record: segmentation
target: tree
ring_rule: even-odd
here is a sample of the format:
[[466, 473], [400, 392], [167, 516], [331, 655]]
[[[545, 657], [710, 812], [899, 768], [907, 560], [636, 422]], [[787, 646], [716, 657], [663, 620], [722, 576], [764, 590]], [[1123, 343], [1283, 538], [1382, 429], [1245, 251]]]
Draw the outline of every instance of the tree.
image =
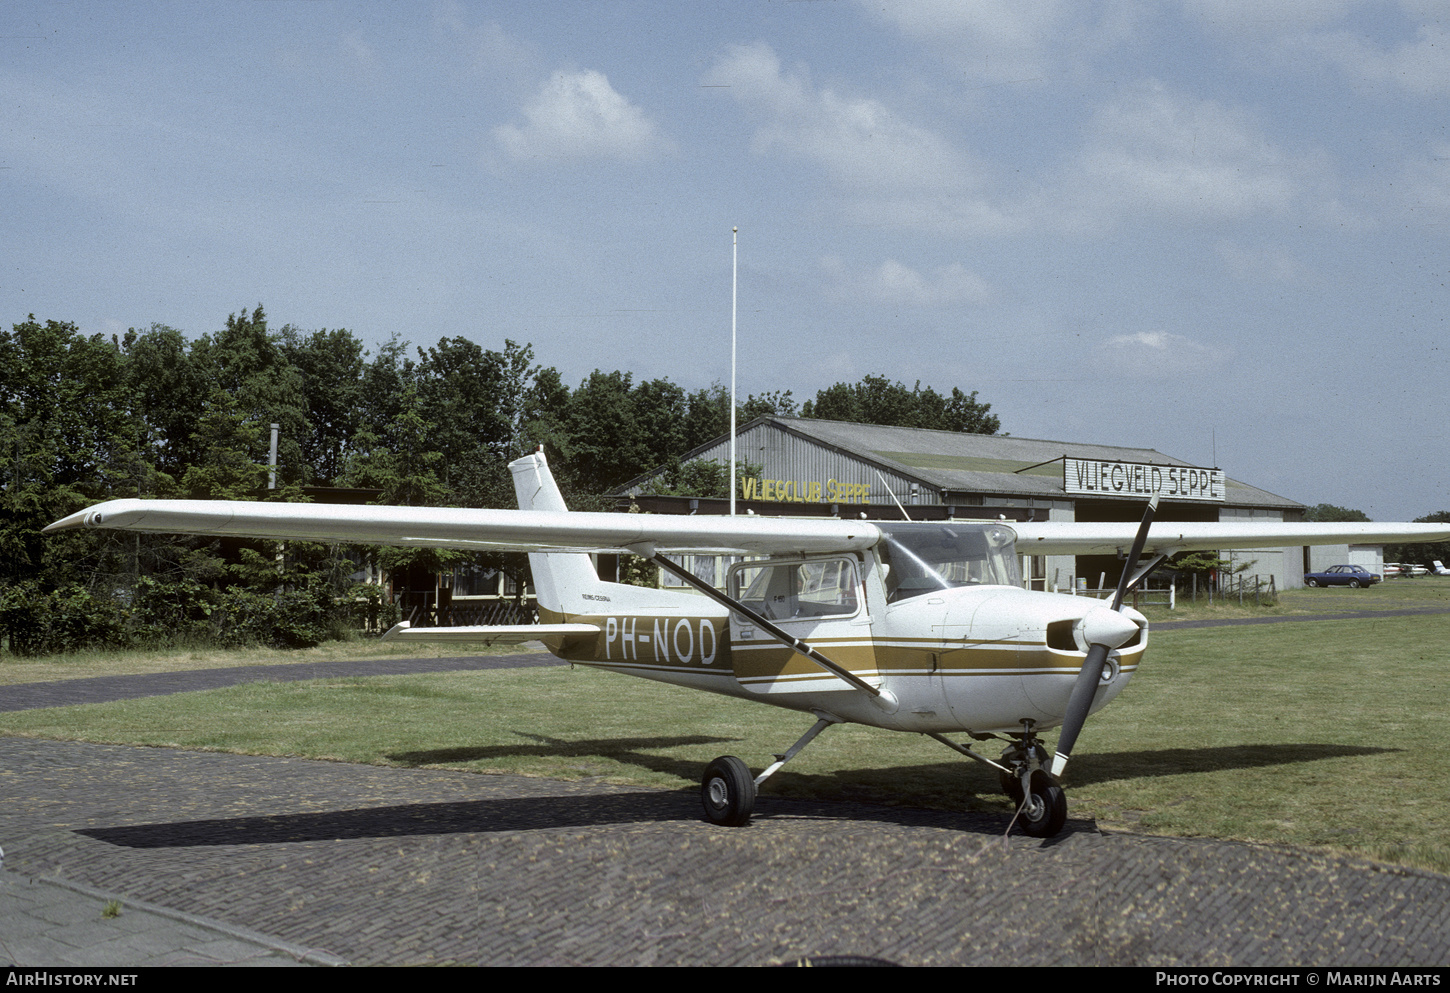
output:
[[512, 428], [506, 412], [502, 407], [505, 391], [503, 370], [496, 354], [487, 353], [480, 345], [461, 337], [440, 340], [433, 348], [418, 350], [417, 391], [419, 410], [432, 448], [443, 455], [443, 475], [446, 479], [452, 466], [460, 465], [481, 448], [500, 455], [507, 450]]
[[48, 589], [68, 580], [93, 584], [117, 569], [120, 543], [93, 536], [45, 538], [40, 532], [51, 521], [118, 492], [134, 495], [142, 471], [137, 450], [142, 429], [134, 413], [133, 395], [126, 378], [118, 341], [82, 335], [73, 323], [49, 320], [42, 324], [32, 316], [0, 335], [0, 545], [1, 573], [11, 582], [37, 581]]
[[[1431, 566], [1435, 560], [1450, 564], [1450, 542], [1434, 542], [1432, 543], [1412, 543], [1386, 545], [1384, 552], [1387, 561], [1417, 564]], [[1450, 523], [1450, 511], [1440, 511], [1415, 519], [1415, 523]]]
[[791, 390], [781, 391], [777, 390], [769, 393], [751, 394], [741, 406], [738, 416], [739, 423], [743, 423], [761, 416], [769, 415], [787, 417], [796, 416], [796, 407]]
[[570, 396], [567, 418], [568, 447], [563, 454], [565, 474], [580, 488], [592, 493], [602, 493], [649, 468], [651, 447], [634, 413], [632, 374], [616, 371], [608, 373], [595, 369]]
[[[345, 480], [348, 486], [379, 489], [381, 493], [375, 503], [382, 505], [417, 506], [440, 506], [449, 502], [451, 491], [441, 478], [443, 454], [432, 447], [428, 440], [428, 426], [421, 413], [422, 405], [417, 384], [408, 384], [400, 400], [400, 411], [381, 435], [366, 426], [359, 433], [359, 444], [348, 464]], [[440, 571], [459, 558], [458, 553], [436, 548], [385, 548], [378, 551], [377, 562], [389, 571], [412, 567]]]
[[172, 480], [179, 480], [187, 467], [200, 457], [192, 439], [199, 418], [210, 391], [205, 375], [192, 358], [187, 340], [181, 332], [162, 324], [154, 324], [146, 332], [129, 329], [123, 339], [126, 374], [133, 395], [137, 413], [144, 426], [142, 441], [145, 461], [157, 472]]
[[307, 420], [307, 432], [301, 440], [301, 458], [308, 481], [330, 484], [342, 473], [344, 462], [357, 433], [362, 399], [364, 367], [364, 349], [361, 341], [345, 329], [320, 330], [305, 336], [290, 325], [283, 327], [280, 338], [282, 356], [299, 373]]
[[881, 425], [956, 431], [969, 433], [994, 434], [1000, 429], [1000, 419], [989, 414], [990, 405], [978, 402], [976, 392], [965, 394], [955, 387], [950, 397], [943, 397], [930, 387], [923, 389], [919, 381], [909, 390], [900, 382], [892, 383], [883, 376], [866, 375], [859, 384], [839, 383], [818, 392], [814, 401], [807, 400], [801, 407], [801, 417]]
[[1325, 503], [1319, 503], [1304, 512], [1303, 521], [1308, 522], [1368, 522], [1372, 520], [1360, 510], [1345, 508]]
[[[310, 433], [302, 372], [288, 361], [280, 336], [270, 334], [261, 304], [251, 312], [229, 315], [224, 329], [214, 337], [203, 335], [192, 344], [191, 357], [207, 384], [207, 410], [216, 416], [234, 419], [238, 427], [232, 434], [234, 442], [247, 445], [236, 453], [238, 463], [246, 457], [264, 466], [269, 458], [270, 424], [279, 424], [278, 484], [302, 484], [307, 478], [302, 446]], [[214, 465], [220, 457], [215, 448], [228, 433], [217, 423], [210, 436], [211, 453], [205, 457]]]
[[240, 500], [254, 499], [267, 486], [269, 467], [261, 456], [264, 443], [262, 425], [244, 412], [237, 397], [223, 389], [216, 389], [202, 411], [192, 440], [200, 455], [186, 469], [180, 484], [191, 499]]
[[[728, 463], [702, 459], [682, 463], [677, 462], [652, 481], [643, 492], [655, 495], [666, 495], [728, 499], [730, 487], [730, 468]], [[736, 468], [737, 496], [743, 497], [742, 480], [748, 477], [758, 477], [763, 470], [763, 465], [742, 462], [738, 462]]]

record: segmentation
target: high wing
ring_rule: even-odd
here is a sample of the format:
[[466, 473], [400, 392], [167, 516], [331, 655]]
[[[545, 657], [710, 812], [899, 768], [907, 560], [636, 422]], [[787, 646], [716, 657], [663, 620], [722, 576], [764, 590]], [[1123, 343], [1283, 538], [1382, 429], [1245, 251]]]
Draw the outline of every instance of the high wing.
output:
[[[51, 524], [45, 532], [84, 527], [99, 527], [138, 531], [487, 551], [623, 552], [649, 545], [659, 552], [709, 552], [747, 554], [822, 553], [863, 550], [876, 545], [883, 532], [868, 521], [541, 511], [529, 511], [252, 502], [124, 499], [105, 502]], [[1390, 523], [1296, 523], [1256, 522], [1154, 522], [1143, 551], [1149, 555], [1188, 551], [1332, 544], [1376, 544], [1450, 540], [1450, 525]], [[1133, 545], [1136, 523], [1013, 522], [1019, 553], [1029, 555], [1115, 554]]]
[[[1338, 544], [1380, 544], [1450, 540], [1450, 524], [1379, 523], [1348, 523], [1344, 522], [1302, 523], [1248, 521], [1244, 522], [1153, 522], [1143, 550], [1146, 555], [1173, 554], [1183, 551]], [[1083, 523], [1061, 522], [1012, 523], [1018, 535], [1017, 552], [1026, 555], [1083, 555], [1116, 554], [1132, 546], [1138, 526], [1136, 522]]]
[[555, 511], [533, 511], [215, 501], [125, 499], [109, 501], [71, 515], [46, 527], [45, 532], [87, 527], [153, 532], [486, 551], [621, 552], [648, 546], [659, 552], [708, 552], [750, 554], [817, 553], [864, 550], [878, 543], [882, 532], [867, 521], [782, 519], [754, 517], [681, 516]]

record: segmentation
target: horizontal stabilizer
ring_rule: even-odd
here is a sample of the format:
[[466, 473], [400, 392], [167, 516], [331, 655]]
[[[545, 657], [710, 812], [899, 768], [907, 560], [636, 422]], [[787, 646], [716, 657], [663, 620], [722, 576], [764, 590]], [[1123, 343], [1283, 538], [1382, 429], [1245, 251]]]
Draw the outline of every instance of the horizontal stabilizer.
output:
[[470, 626], [412, 628], [408, 622], [401, 622], [392, 627], [380, 640], [400, 642], [472, 642], [486, 645], [499, 644], [516, 644], [543, 639], [550, 636], [591, 635], [599, 633], [601, 629], [597, 625], [578, 623], [527, 625]]

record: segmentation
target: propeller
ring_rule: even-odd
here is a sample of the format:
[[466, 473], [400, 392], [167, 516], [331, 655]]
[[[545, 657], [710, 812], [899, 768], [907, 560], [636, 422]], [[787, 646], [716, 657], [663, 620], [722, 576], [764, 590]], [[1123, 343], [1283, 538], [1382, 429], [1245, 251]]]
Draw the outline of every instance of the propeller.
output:
[[1130, 553], [1127, 557], [1111, 608], [1097, 608], [1084, 617], [1081, 629], [1088, 651], [1069, 698], [1051, 768], [1053, 777], [1060, 776], [1070, 758], [1071, 751], [1088, 715], [1110, 652], [1128, 642], [1138, 631], [1137, 624], [1120, 612], [1133, 569], [1143, 551], [1159, 500], [1159, 494], [1155, 492], [1146, 509]]

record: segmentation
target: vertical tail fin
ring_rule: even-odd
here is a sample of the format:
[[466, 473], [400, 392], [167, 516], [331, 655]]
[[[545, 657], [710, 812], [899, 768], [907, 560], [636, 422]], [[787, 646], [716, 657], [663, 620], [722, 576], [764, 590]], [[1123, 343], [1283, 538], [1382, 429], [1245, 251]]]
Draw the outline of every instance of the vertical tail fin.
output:
[[[583, 607], [582, 594], [602, 585], [590, 556], [583, 553], [528, 553], [538, 604], [541, 609], [563, 614], [579, 613]], [[549, 468], [543, 452], [539, 451], [514, 461], [510, 465], [520, 510], [562, 512], [568, 509]]]

